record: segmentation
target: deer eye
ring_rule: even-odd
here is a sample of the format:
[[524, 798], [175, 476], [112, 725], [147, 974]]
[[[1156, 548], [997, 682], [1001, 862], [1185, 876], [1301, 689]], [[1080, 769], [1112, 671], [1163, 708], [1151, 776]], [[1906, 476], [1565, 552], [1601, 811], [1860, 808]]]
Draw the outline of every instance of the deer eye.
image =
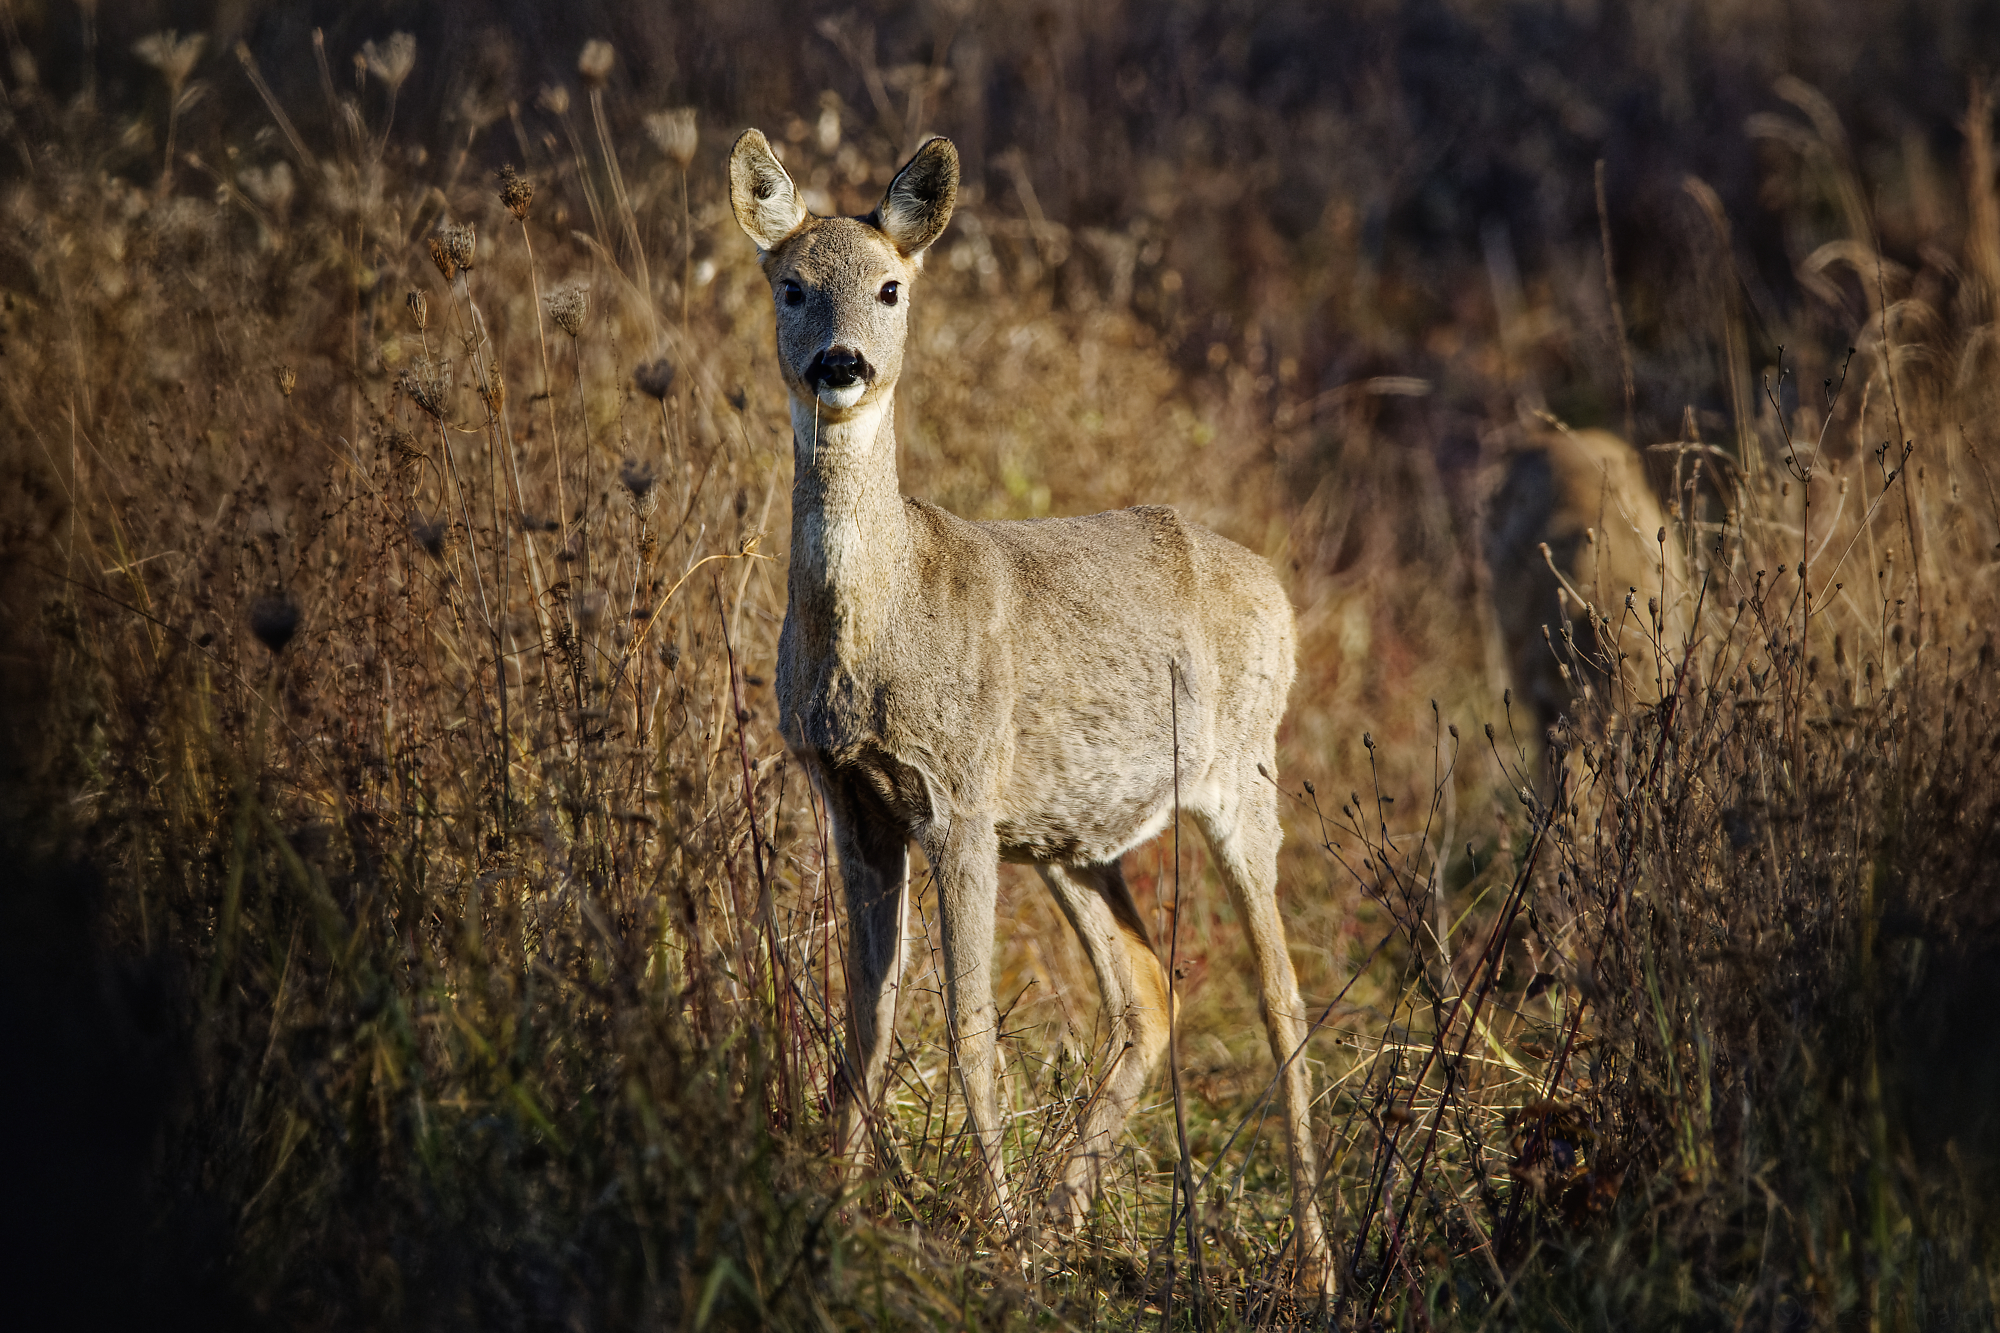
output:
[[898, 303], [899, 295], [899, 284], [893, 280], [884, 284], [878, 295], [879, 302], [887, 306], [894, 306]]
[[787, 279], [782, 282], [780, 290], [783, 301], [786, 305], [795, 306], [802, 304], [805, 298], [803, 289], [799, 283], [793, 280]]

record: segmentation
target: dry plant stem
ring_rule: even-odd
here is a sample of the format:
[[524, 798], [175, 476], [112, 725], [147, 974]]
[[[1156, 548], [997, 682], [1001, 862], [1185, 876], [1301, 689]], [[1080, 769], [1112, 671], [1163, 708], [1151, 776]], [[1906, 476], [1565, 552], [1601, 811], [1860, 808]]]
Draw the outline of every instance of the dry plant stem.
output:
[[[492, 640], [495, 652], [494, 668], [500, 677], [500, 687], [504, 694], [504, 662], [500, 656], [500, 631], [485, 589], [484, 576], [481, 572], [466, 486], [455, 461], [448, 437], [448, 428], [441, 417], [434, 418], [446, 464], [446, 474], [457, 493], [460, 510], [466, 533], [468, 563], [472, 567], [474, 583], [484, 626]], [[502, 736], [500, 761], [505, 762], [504, 741]], [[475, 690], [479, 672], [473, 663]]]
[[584, 492], [581, 499], [579, 530], [584, 585], [589, 589], [593, 575], [590, 525], [595, 489], [595, 461], [588, 417], [588, 405], [584, 390], [580, 335], [572, 335], [572, 342], [576, 388], [579, 405], [581, 446], [585, 464]]
[[537, 266], [527, 225], [524, 218], [519, 225], [527, 258], [536, 324], [537, 346], [544, 377], [543, 397], [548, 409], [551, 441], [555, 462], [559, 530], [566, 543], [569, 514], [566, 498], [562, 449], [556, 411], [553, 378], [549, 360]]
[[683, 244], [684, 254], [683, 281], [681, 285], [682, 305], [682, 334], [684, 345], [688, 338], [689, 309], [691, 286], [691, 264], [692, 242], [691, 212], [689, 206], [687, 168], [682, 165], [681, 174], [683, 214]]
[[642, 302], [643, 315], [650, 325], [657, 319], [648, 265], [636, 218], [625, 187], [605, 115], [601, 86], [590, 88], [589, 97], [593, 119], [613, 196], [637, 273], [636, 284], [646, 299]]
[[[1897, 442], [1906, 460], [1902, 466], [1906, 470], [1908, 456], [1914, 449], [1914, 442], [1907, 433], [1900, 407], [1900, 401], [1879, 237], [1874, 237], [1875, 271], [1879, 315], [1882, 331], [1883, 367], [1897, 429]], [[1916, 642], [1913, 655], [1913, 667], [1920, 673], [1926, 639], [1924, 605], [1923, 552], [1920, 548], [1920, 530], [1915, 522], [1909, 485], [1906, 477], [1903, 492], [1903, 512], [1905, 528], [1905, 548], [1909, 551], [1916, 606]]]
[[[496, 539], [494, 581], [501, 607], [510, 606], [511, 528], [502, 514], [502, 489], [496, 455], [500, 448], [500, 431], [491, 394], [494, 370], [485, 357], [486, 338], [484, 324], [471, 297], [469, 276], [462, 270], [450, 288], [454, 310], [467, 330], [480, 397], [486, 413], [485, 439], [488, 457], [489, 506]], [[504, 614], [489, 623], [493, 640], [495, 683], [499, 697], [500, 827], [503, 836], [510, 824], [512, 751], [507, 661], [510, 654], [504, 640], [507, 618]]]
[[236, 44], [234, 51], [247, 76], [270, 112], [299, 165], [316, 173], [318, 165], [314, 156], [308, 149], [262, 74], [247, 43], [239, 40]]
[[1625, 438], [1636, 444], [1636, 395], [1634, 369], [1615, 278], [1605, 181], [1606, 163], [1601, 157], [1595, 164], [1594, 178], [1603, 260], [1605, 290], [1620, 356], [1625, 407]]
[[1178, 998], [1173, 988], [1176, 974], [1180, 912], [1182, 904], [1180, 830], [1180, 744], [1178, 726], [1178, 697], [1180, 685], [1176, 663], [1169, 662], [1170, 717], [1173, 749], [1173, 873], [1174, 899], [1169, 928], [1168, 993], [1170, 1005], [1167, 1052], [1174, 1109], [1178, 1157], [1166, 1239], [1168, 1282], [1161, 1318], [1162, 1331], [1170, 1326], [1176, 1281], [1173, 1230], [1181, 1199], [1186, 1198], [1186, 1241], [1192, 1273], [1193, 1301], [1197, 1327], [1208, 1328], [1206, 1305], [1206, 1274], [1198, 1222], [1199, 1202], [1195, 1196], [1178, 1049]]
[[665, 608], [696, 571], [708, 563], [750, 559], [768, 559], [772, 558], [752, 552], [720, 553], [704, 557], [694, 562], [673, 587], [654, 604], [654, 608], [628, 646], [614, 671], [609, 689], [613, 693], [622, 685], [624, 670], [646, 641], [654, 625], [658, 623]]
[[[1379, 1263], [1380, 1271], [1367, 1311], [1367, 1320], [1372, 1320], [1400, 1256], [1405, 1222], [1415, 1205], [1438, 1136], [1447, 1101], [1487, 998], [1497, 983], [1506, 941], [1522, 905], [1550, 825], [1545, 811], [1537, 817], [1536, 830], [1527, 855], [1467, 989], [1473, 994], [1473, 1003], [1456, 1055], [1444, 1065], [1445, 1085], [1431, 1117], [1429, 1132], [1412, 1177], [1403, 1208], [1395, 1217], [1383, 1241]], [[1461, 991], [1432, 1043], [1424, 1062], [1412, 1081], [1408, 1110], [1413, 1113], [1426, 1079], [1464, 1007], [1467, 991]], [[1400, 1127], [1383, 1150], [1385, 1158], [1394, 1158]], [[1567, 778], [1559, 780], [1553, 806], [1560, 808]], [[1356, 1244], [1365, 1243], [1365, 1226]], [[1373, 1213], [1373, 1198], [1363, 1217]], [[1481, 969], [1486, 974], [1483, 983], [1478, 980]]]
[[[744, 728], [747, 713], [742, 704], [740, 680], [718, 579], [712, 581], [717, 612], [722, 629], [729, 676], [730, 694], [736, 713], [738, 749], [742, 772], [743, 794], [753, 865], [759, 887], [759, 910], [769, 965], [769, 987], [773, 1016], [781, 1032], [785, 1029], [787, 1014], [785, 981], [789, 974], [781, 958], [775, 904], [761, 836], [748, 743]], [[780, 1059], [781, 1090], [788, 1110], [793, 1108], [794, 1071]]]
[[569, 111], [565, 106], [559, 117], [571, 146], [578, 183], [585, 197], [586, 204], [591, 216], [594, 232], [602, 237], [606, 231], [604, 211], [597, 189], [592, 181], [587, 157]]

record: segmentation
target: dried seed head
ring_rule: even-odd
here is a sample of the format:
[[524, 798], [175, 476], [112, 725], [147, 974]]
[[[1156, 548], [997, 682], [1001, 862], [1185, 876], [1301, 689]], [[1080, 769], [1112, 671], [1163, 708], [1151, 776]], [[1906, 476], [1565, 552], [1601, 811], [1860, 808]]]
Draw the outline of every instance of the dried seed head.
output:
[[158, 70], [169, 88], [170, 99], [175, 98], [191, 73], [205, 45], [206, 37], [199, 33], [181, 39], [175, 30], [169, 29], [140, 38], [131, 49], [144, 63]]
[[674, 108], [646, 115], [644, 123], [649, 135], [664, 154], [675, 162], [682, 170], [686, 170], [698, 149], [698, 135], [696, 109], [690, 106]]
[[562, 85], [543, 86], [537, 97], [537, 102], [541, 107], [559, 118], [566, 115], [569, 106], [570, 94], [566, 86]]
[[615, 58], [615, 51], [609, 42], [594, 39], [585, 43], [578, 58], [578, 71], [587, 88], [600, 88], [607, 79]]
[[276, 385], [283, 396], [289, 398], [292, 394], [296, 384], [297, 376], [295, 369], [287, 364], [282, 364], [274, 368], [274, 378]]
[[456, 277], [456, 265], [448, 249], [439, 237], [433, 236], [429, 241], [429, 251], [435, 265], [448, 284]]
[[654, 398], [663, 400], [670, 392], [676, 376], [676, 367], [668, 360], [662, 358], [652, 362], [642, 364], [634, 370], [634, 383], [639, 390]]
[[566, 333], [573, 338], [579, 337], [587, 309], [587, 287], [572, 282], [549, 293], [546, 302], [551, 319]]
[[655, 472], [651, 465], [627, 456], [622, 462], [619, 476], [620, 484], [631, 494], [635, 501], [643, 499], [651, 493], [657, 480]]
[[417, 407], [428, 415], [440, 420], [445, 414], [452, 378], [450, 361], [442, 358], [435, 359], [424, 356], [418, 358], [399, 375], [398, 386]]
[[498, 175], [500, 186], [498, 196], [503, 205], [518, 220], [525, 220], [532, 202], [535, 188], [532, 180], [519, 174], [510, 164], [502, 168]]
[[487, 382], [480, 387], [481, 396], [491, 414], [498, 416], [503, 411], [506, 398], [506, 388], [503, 374], [496, 364], [490, 371]]
[[414, 434], [408, 430], [394, 429], [385, 437], [384, 445], [393, 454], [398, 462], [404, 464], [413, 463], [426, 457], [425, 451], [420, 447]]
[[249, 626], [254, 636], [273, 654], [281, 652], [294, 637], [300, 621], [300, 612], [296, 603], [284, 591], [276, 591], [254, 600], [249, 609]]
[[259, 204], [281, 215], [287, 210], [296, 190], [295, 179], [289, 164], [281, 160], [272, 164], [269, 168], [246, 167], [237, 173], [237, 180], [247, 194]]
[[448, 526], [442, 521], [422, 515], [414, 515], [410, 522], [410, 532], [413, 539], [432, 558], [441, 558], [444, 552]]
[[397, 32], [381, 43], [370, 41], [363, 44], [358, 59], [370, 73], [388, 85], [393, 97], [412, 71], [416, 54], [416, 40], [411, 33]]
[[476, 231], [473, 222], [459, 224], [445, 224], [441, 229], [442, 242], [452, 261], [459, 270], [467, 272], [473, 270], [476, 251]]
[[406, 304], [420, 332], [428, 331], [429, 315], [427, 295], [419, 289], [411, 289], [406, 298]]

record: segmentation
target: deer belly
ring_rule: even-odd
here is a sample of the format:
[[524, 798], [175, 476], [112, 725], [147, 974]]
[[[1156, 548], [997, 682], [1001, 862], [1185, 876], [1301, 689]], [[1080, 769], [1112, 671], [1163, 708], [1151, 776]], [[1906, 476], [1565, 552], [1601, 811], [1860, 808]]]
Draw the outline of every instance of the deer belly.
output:
[[1030, 808], [1009, 810], [995, 825], [1003, 859], [1014, 862], [1076, 864], [1108, 863], [1161, 830], [1170, 816], [1174, 805], [1170, 772], [1162, 781], [1147, 780], [1151, 775], [1122, 774], [1110, 781], [1040, 788]]

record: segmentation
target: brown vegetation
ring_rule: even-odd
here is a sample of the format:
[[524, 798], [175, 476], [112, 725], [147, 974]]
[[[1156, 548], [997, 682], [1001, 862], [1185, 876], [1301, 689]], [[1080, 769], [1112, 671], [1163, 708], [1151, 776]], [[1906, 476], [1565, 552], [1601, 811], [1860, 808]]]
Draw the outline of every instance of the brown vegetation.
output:
[[[112, 7], [8, 11], [0, 341], [8, 726], [6, 986], [29, 1262], [73, 1322], [492, 1327], [762, 1324], [1273, 1323], [1313, 1317], [1282, 1284], [1289, 1213], [1262, 1052], [1238, 926], [1198, 857], [1165, 841], [1126, 860], [1136, 900], [1177, 960], [1194, 1226], [1174, 1215], [1172, 1110], [1143, 1101], [1082, 1240], [998, 1234], [973, 1210], [929, 936], [919, 939], [878, 1179], [842, 1195], [825, 1151], [841, 981], [821, 812], [776, 736], [770, 677], [782, 602], [789, 429], [770, 358], [768, 293], [727, 212], [722, 153], [742, 123], [779, 124], [788, 170], [830, 210], [866, 207], [919, 132], [950, 132], [968, 155], [964, 202], [924, 278], [900, 418], [905, 485], [966, 517], [1023, 517], [1161, 500], [1273, 559], [1299, 608], [1301, 673], [1279, 755], [1289, 820], [1282, 897], [1308, 1007], [1340, 1326], [1989, 1327], [1994, 1298], [1996, 845], [1994, 293], [2000, 290], [1990, 98], [1970, 77], [1978, 11], [1827, 3], [1786, 7], [1396, 5], [1345, 17], [1300, 4], [1085, 18], [1006, 5], [816, 16], [720, 4], [581, 30], [498, 3], [436, 5], [413, 43], [331, 5], [319, 41], [283, 7], [236, 6], [196, 48]], [[1556, 728], [1554, 767], [1489, 647], [1471, 539], [1481, 444], [1537, 409], [1644, 445], [1686, 581], [1653, 589], [1665, 631], [1631, 651], [1658, 694], [1607, 726], [1605, 690]], [[996, 972], [1013, 1172], [1046, 1192], [1103, 1068], [1085, 962], [1036, 883], [1007, 878]]]

